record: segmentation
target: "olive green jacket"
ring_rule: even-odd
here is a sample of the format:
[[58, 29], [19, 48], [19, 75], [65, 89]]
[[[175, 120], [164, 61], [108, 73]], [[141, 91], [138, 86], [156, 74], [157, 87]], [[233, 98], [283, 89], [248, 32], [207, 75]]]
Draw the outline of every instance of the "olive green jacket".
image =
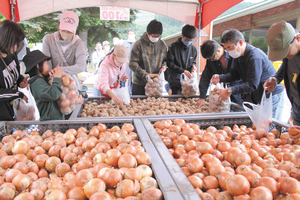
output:
[[30, 83], [30, 88], [40, 114], [40, 121], [51, 120], [64, 120], [64, 116], [60, 111], [60, 109], [56, 101], [60, 96], [62, 94], [62, 90], [61, 87], [62, 83], [60, 78], [53, 78], [52, 85], [50, 85], [45, 81], [43, 77], [38, 76], [34, 82]]
[[137, 85], [145, 86], [147, 82], [146, 77], [149, 74], [158, 74], [161, 67], [164, 65], [166, 66], [167, 51], [167, 47], [164, 41], [160, 39], [157, 43], [152, 43], [148, 38], [146, 31], [141, 37], [140, 39], [136, 41], [132, 48], [130, 58], [129, 67], [132, 71], [132, 82]]

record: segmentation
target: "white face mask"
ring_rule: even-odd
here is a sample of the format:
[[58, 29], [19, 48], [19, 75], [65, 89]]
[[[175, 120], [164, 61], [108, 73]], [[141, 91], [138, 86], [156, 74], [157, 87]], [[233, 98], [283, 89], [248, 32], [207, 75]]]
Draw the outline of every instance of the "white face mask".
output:
[[239, 52], [235, 49], [237, 49], [237, 46], [234, 50], [228, 51], [229, 55], [233, 58], [237, 58], [241, 56], [241, 52]]
[[151, 36], [149, 36], [149, 40], [153, 43], [155, 43], [161, 38], [157, 37], [159, 38], [155, 38]]

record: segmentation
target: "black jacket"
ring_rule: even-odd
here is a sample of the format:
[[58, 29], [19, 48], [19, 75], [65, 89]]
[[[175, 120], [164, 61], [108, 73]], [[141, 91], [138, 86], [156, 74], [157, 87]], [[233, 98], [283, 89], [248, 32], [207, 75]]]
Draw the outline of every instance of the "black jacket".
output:
[[205, 67], [205, 68], [202, 73], [199, 85], [200, 93], [200, 98], [205, 99], [210, 82], [211, 79], [214, 74], [225, 74], [229, 72], [232, 66], [232, 64], [233, 58], [229, 56], [228, 52], [226, 52], [225, 57], [225, 59], [227, 63], [227, 67], [224, 71], [222, 68], [221, 62], [219, 60], [215, 61], [212, 61], [208, 59], [207, 60]]
[[[288, 78], [287, 71], [288, 63], [288, 59], [284, 58], [283, 61], [283, 62], [275, 76], [279, 81], [280, 83], [284, 78], [284, 82], [286, 89], [287, 95], [292, 105], [293, 105], [293, 96], [291, 95], [290, 88], [290, 80]], [[296, 81], [297, 81], [297, 85], [299, 98], [300, 98], [300, 90], [299, 92], [300, 84], [300, 75], [299, 77], [300, 72], [299, 70], [299, 72]]]
[[[252, 102], [256, 104], [261, 102], [262, 95], [264, 90], [263, 85], [268, 78], [273, 76], [277, 73], [272, 63], [264, 52], [257, 48], [251, 45], [247, 44], [246, 50], [244, 55], [236, 59], [234, 59], [234, 63], [232, 68], [229, 73], [220, 76], [220, 82], [227, 82], [236, 80], [241, 79], [243, 84], [236, 85], [231, 87], [232, 89], [232, 94], [243, 94], [243, 98], [245, 101]], [[271, 95], [279, 94], [284, 91], [282, 84], [278, 84]]]
[[12, 55], [9, 55], [3, 59], [8, 67], [6, 68], [5, 64], [3, 63], [1, 57], [0, 60], [0, 110], [1, 112], [0, 117], [0, 121], [9, 121], [14, 120], [14, 113], [12, 105], [12, 100], [13, 100], [17, 98], [23, 98], [24, 94], [23, 93], [18, 91], [18, 87], [21, 82], [22, 82], [24, 78], [20, 73], [20, 68], [18, 60], [16, 54]]
[[166, 73], [165, 74], [165, 78], [172, 86], [172, 81], [169, 82], [169, 78], [167, 74], [171, 73], [173, 77], [181, 74], [186, 70], [191, 71], [193, 65], [196, 65], [197, 51], [196, 46], [192, 45], [187, 46], [183, 44], [181, 40], [182, 38], [180, 37], [174, 42], [169, 45], [167, 55], [167, 63], [168, 69]]

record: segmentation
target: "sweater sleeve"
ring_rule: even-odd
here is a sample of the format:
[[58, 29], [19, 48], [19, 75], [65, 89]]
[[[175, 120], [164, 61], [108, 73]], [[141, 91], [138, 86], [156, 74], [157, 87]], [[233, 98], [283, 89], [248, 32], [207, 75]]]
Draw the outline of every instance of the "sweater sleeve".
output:
[[[49, 34], [48, 34], [47, 35], [43, 37], [42, 46], [42, 51], [44, 54], [45, 55], [51, 57], [50, 46], [50, 39], [51, 35]], [[49, 69], [53, 69], [52, 66], [52, 62], [50, 61], [52, 60], [48, 61]]]
[[133, 72], [137, 76], [141, 79], [147, 80], [146, 79], [146, 77], [148, 74], [145, 69], [142, 69], [140, 65], [142, 60], [141, 42], [139, 41], [137, 41], [133, 46], [131, 52], [130, 58], [129, 67]]
[[200, 81], [199, 87], [200, 91], [200, 97], [201, 99], [205, 99], [207, 93], [207, 89], [208, 89], [210, 83], [210, 79], [211, 79], [213, 75], [211, 71], [209, 69], [210, 62], [207, 62], [207, 63], [204, 70], [203, 69], [202, 75]]
[[66, 66], [61, 67], [62, 70], [66, 73], [72, 75], [77, 75], [77, 74], [85, 71], [86, 63], [86, 54], [85, 52], [83, 43], [81, 39], [77, 39], [79, 40], [73, 45], [77, 44], [76, 49], [76, 54], [75, 63], [74, 65]]
[[184, 68], [181, 66], [176, 65], [175, 62], [175, 49], [174, 45], [170, 44], [168, 49], [167, 56], [167, 64], [170, 69], [175, 72], [180, 74], [184, 72]]
[[62, 93], [62, 91], [61, 87], [62, 83], [60, 78], [53, 78], [52, 85], [50, 85], [45, 81], [41, 79], [40, 80], [36, 80], [33, 84], [38, 84], [39, 91], [35, 91], [34, 94], [38, 96], [36, 97], [42, 100], [40, 101], [55, 101], [59, 98]]
[[105, 94], [106, 92], [106, 91], [110, 89], [109, 80], [109, 74], [108, 67], [104, 66], [100, 66], [99, 77], [98, 75], [99, 83], [99, 89], [101, 89]]

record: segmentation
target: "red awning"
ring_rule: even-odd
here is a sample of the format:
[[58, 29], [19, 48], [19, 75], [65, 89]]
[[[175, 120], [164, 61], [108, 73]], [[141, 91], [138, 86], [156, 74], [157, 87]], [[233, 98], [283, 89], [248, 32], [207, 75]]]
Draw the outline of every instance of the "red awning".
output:
[[[0, 12], [6, 19], [10, 19], [11, 21], [11, 9], [10, 0], [0, 0]], [[16, 1], [16, 5], [14, 6], [15, 8], [15, 18], [16, 16], [15, 22], [19, 22], [20, 21], [18, 7], [17, 0]]]
[[[244, 0], [199, 0], [200, 3], [203, 3], [201, 18], [201, 27], [203, 28], [220, 15], [227, 10], [233, 6], [243, 1]], [[199, 20], [198, 16], [198, 12], [197, 11], [195, 18], [195, 27], [199, 28], [198, 26]]]

